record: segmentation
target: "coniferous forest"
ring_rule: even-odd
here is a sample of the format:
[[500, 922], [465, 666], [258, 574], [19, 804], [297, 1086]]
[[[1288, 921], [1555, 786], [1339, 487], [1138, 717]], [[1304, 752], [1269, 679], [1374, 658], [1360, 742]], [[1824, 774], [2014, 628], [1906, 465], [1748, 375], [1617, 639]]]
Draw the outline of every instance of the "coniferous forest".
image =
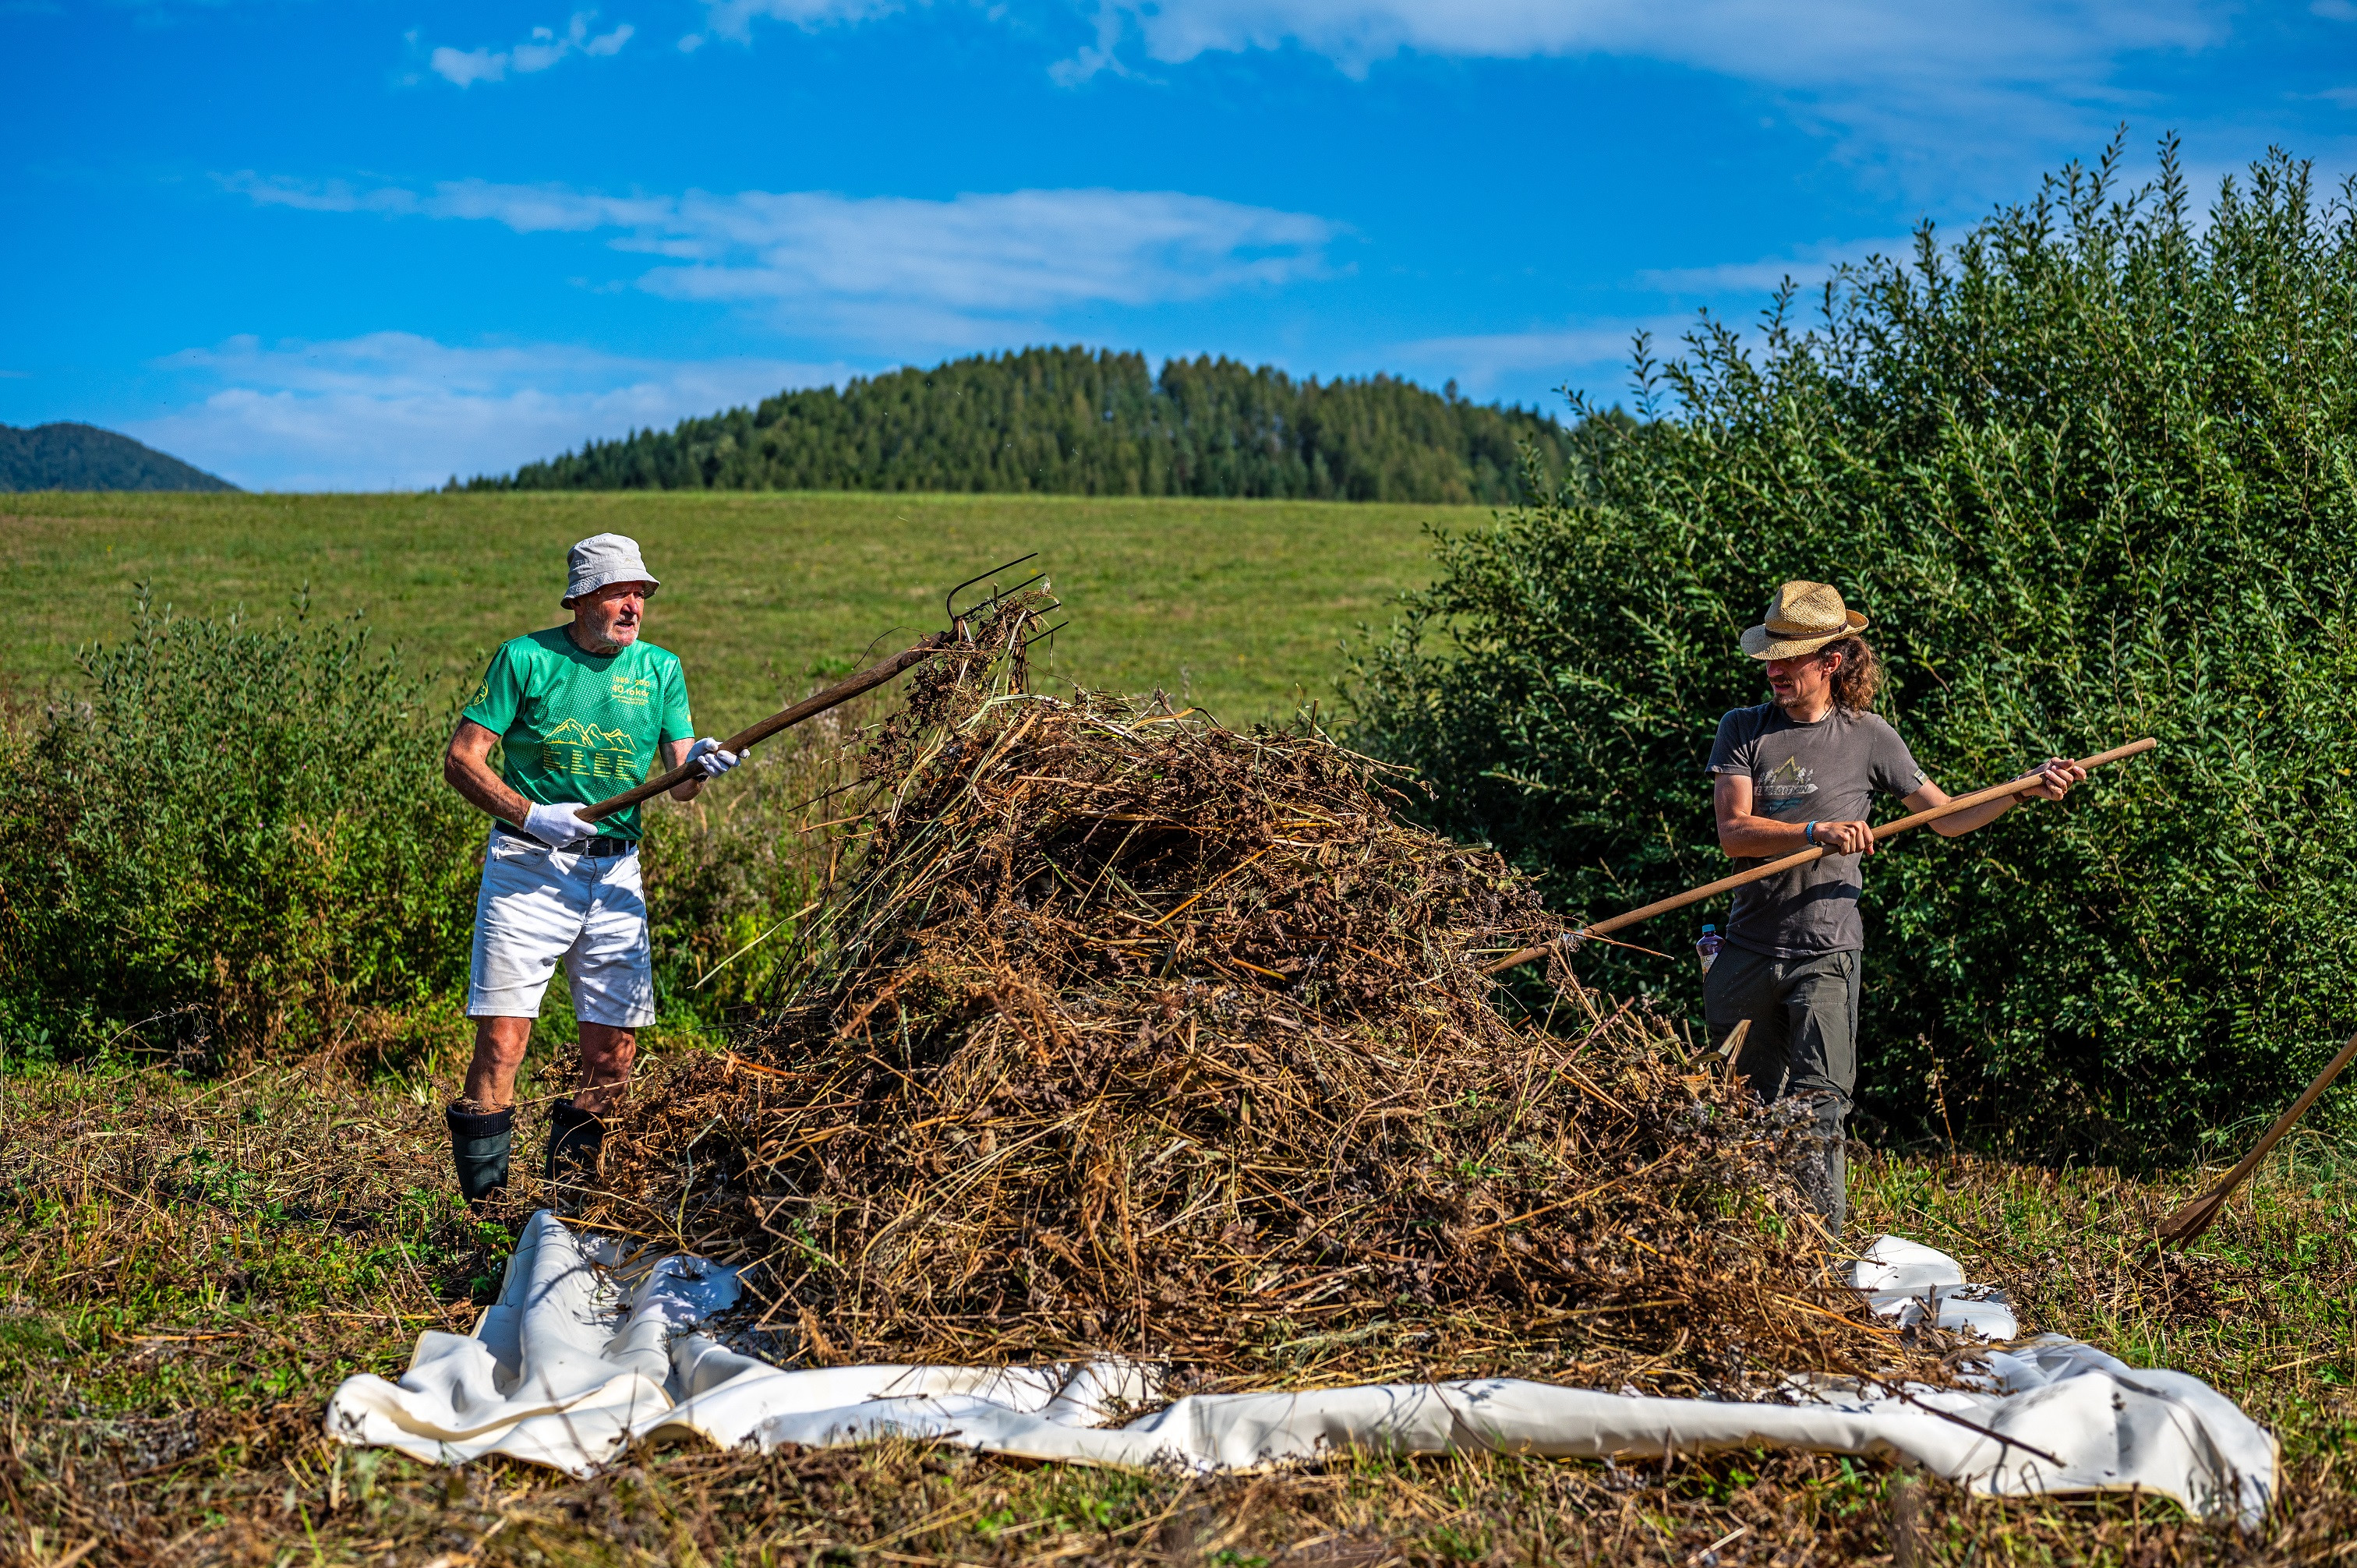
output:
[[1495, 503], [1524, 500], [1523, 448], [1527, 446], [1550, 482], [1560, 472], [1566, 431], [1552, 417], [1518, 407], [1480, 403], [1388, 376], [1323, 382], [1223, 359], [1169, 360], [1155, 376], [1143, 354], [1073, 348], [1036, 348], [852, 380], [846, 386], [783, 392], [759, 404], [603, 442], [465, 487], [490, 489], [775, 489], [1000, 492]]
[[81, 491], [233, 491], [238, 487], [125, 435], [81, 423], [61, 422], [24, 428], [0, 424], [0, 493], [53, 489]]

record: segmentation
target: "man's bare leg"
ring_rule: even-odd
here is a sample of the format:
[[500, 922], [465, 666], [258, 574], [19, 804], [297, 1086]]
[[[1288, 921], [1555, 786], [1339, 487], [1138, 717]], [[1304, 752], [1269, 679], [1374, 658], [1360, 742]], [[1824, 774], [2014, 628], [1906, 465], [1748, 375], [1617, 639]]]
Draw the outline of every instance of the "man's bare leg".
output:
[[553, 1107], [549, 1117], [550, 1137], [544, 1174], [555, 1188], [596, 1187], [607, 1117], [619, 1109], [634, 1055], [635, 1031], [584, 1022], [579, 1026], [580, 1083], [570, 1101]]
[[630, 1073], [635, 1053], [635, 1030], [585, 1022], [579, 1025], [581, 1083], [571, 1102], [577, 1109], [602, 1117], [617, 1110]]
[[474, 1051], [466, 1079], [463, 1102], [471, 1109], [485, 1112], [505, 1110], [512, 1104], [514, 1083], [526, 1054], [534, 1018], [522, 1016], [479, 1016]]

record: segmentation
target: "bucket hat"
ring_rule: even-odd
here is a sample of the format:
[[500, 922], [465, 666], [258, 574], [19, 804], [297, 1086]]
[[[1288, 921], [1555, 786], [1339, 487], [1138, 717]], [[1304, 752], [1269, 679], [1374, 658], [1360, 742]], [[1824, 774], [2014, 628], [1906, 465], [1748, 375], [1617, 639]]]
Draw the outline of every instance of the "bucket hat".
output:
[[600, 533], [576, 543], [568, 553], [568, 583], [563, 604], [569, 608], [574, 601], [617, 582], [643, 582], [651, 595], [660, 583], [645, 567], [637, 541], [616, 533]]
[[1846, 607], [1838, 591], [1829, 585], [1796, 580], [1781, 584], [1764, 612], [1763, 624], [1745, 629], [1739, 639], [1743, 652], [1760, 660], [1790, 658], [1815, 652], [1835, 639], [1860, 632], [1869, 624], [1866, 617]]

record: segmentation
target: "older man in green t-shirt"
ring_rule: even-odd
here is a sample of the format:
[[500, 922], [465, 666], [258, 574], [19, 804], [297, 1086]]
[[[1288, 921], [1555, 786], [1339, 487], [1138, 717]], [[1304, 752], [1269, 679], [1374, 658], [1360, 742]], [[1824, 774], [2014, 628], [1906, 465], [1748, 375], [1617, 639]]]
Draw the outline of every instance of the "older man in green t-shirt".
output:
[[[575, 812], [643, 782], [652, 772], [694, 762], [703, 775], [670, 791], [683, 801], [738, 760], [713, 739], [694, 737], [682, 666], [674, 654], [640, 639], [647, 601], [658, 587], [632, 539], [600, 533], [572, 547], [565, 606], [572, 622], [510, 640], [496, 651], [445, 753], [446, 780], [492, 819], [478, 905], [468, 1006], [478, 1030], [463, 1097], [447, 1111], [461, 1192], [474, 1205], [506, 1184], [513, 1122], [513, 1086], [544, 993], [558, 962], [565, 965], [578, 1024], [582, 1080], [576, 1093], [553, 1109], [545, 1171], [549, 1178], [577, 1181], [595, 1168], [605, 1123], [630, 1071], [636, 1031], [655, 1019], [648, 931], [638, 857], [641, 823], [637, 805], [594, 826]], [[502, 748], [498, 772], [488, 762], [494, 743]]]

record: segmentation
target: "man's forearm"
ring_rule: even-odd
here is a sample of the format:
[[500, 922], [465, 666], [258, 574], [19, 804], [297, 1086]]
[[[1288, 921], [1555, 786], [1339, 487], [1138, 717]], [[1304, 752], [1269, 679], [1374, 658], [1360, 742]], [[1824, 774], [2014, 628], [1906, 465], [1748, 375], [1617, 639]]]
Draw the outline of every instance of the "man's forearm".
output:
[[1988, 824], [2009, 811], [2016, 802], [2013, 797], [2007, 797], [1951, 816], [1935, 820], [1929, 824], [1934, 832], [1948, 838], [1959, 837]]
[[1812, 847], [1806, 837], [1806, 823], [1792, 824], [1754, 817], [1722, 825], [1717, 835], [1722, 852], [1734, 858], [1772, 858]]
[[486, 813], [521, 828], [529, 811], [530, 805], [481, 761], [466, 757], [446, 756], [445, 780], [466, 800]]
[[[671, 741], [664, 746], [665, 763], [662, 771], [669, 771], [683, 765], [694, 743], [683, 741]], [[698, 776], [673, 787], [667, 792], [668, 798], [683, 803], [694, 800], [701, 791], [705, 780]]]

